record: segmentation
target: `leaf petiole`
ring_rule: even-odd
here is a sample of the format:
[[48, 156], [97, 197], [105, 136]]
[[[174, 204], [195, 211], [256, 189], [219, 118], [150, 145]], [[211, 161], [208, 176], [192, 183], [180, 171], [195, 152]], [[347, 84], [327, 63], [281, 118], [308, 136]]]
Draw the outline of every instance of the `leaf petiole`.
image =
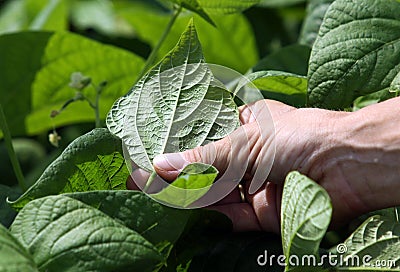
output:
[[157, 175], [156, 171], [153, 171], [147, 181], [143, 190], [143, 192], [147, 192], [154, 180]]
[[25, 182], [21, 167], [17, 158], [14, 148], [13, 149], [11, 134], [8, 127], [5, 115], [3, 111], [2, 105], [0, 103], [0, 129], [2, 130], [4, 137], [5, 144], [10, 158], [11, 163], [20, 187], [23, 191], [27, 191], [28, 187]]
[[172, 28], [173, 25], [180, 13], [182, 9], [181, 5], [180, 7], [175, 8], [171, 18], [166, 27], [162, 35], [148, 57], [144, 66], [137, 78], [137, 81], [141, 79], [146, 73], [153, 64], [157, 56], [162, 45], [169, 33]]

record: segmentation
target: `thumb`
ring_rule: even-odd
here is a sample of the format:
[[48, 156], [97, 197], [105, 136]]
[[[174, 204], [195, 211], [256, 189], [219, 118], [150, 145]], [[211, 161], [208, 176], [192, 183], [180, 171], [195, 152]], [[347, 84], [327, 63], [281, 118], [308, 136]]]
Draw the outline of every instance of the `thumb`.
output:
[[193, 149], [177, 153], [169, 153], [158, 155], [154, 158], [153, 163], [156, 172], [163, 178], [167, 180], [174, 180], [184, 167], [190, 163], [199, 162], [210, 164], [217, 168], [221, 172], [225, 171], [230, 161], [231, 146], [229, 137], [226, 137], [218, 141], [210, 143], [204, 146], [200, 146]]

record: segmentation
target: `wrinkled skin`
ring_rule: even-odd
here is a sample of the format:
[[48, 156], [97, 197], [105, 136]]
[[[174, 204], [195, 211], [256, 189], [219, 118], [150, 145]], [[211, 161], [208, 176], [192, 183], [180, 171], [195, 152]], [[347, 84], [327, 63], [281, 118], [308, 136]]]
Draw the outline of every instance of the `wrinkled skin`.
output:
[[[400, 128], [400, 97], [379, 104], [367, 107], [355, 113], [332, 111], [311, 108], [297, 109], [276, 101], [264, 100], [240, 108], [241, 127], [227, 137], [211, 144], [180, 153], [159, 155], [154, 159], [153, 164], [158, 174], [166, 180], [173, 180], [185, 165], [192, 162], [201, 162], [213, 164], [222, 174], [233, 160], [249, 164], [243, 179], [246, 190], [257, 168], [266, 167], [267, 161], [259, 154], [266, 154], [273, 145], [265, 144], [266, 140], [263, 136], [265, 112], [269, 110], [275, 127], [275, 143], [276, 153], [272, 168], [262, 187], [254, 194], [245, 193], [246, 202], [242, 202], [238, 188], [210, 208], [225, 213], [233, 222], [234, 230], [239, 231], [259, 230], [280, 232], [280, 207], [283, 183], [286, 175], [292, 170], [297, 170], [316, 181], [327, 190], [331, 198], [333, 206], [332, 226], [340, 225], [363, 213], [400, 204]], [[133, 176], [136, 182], [146, 180], [147, 174], [139, 170]], [[243, 147], [233, 155], [230, 151], [232, 141]], [[135, 185], [130, 177], [127, 183], [128, 187], [134, 189]]]

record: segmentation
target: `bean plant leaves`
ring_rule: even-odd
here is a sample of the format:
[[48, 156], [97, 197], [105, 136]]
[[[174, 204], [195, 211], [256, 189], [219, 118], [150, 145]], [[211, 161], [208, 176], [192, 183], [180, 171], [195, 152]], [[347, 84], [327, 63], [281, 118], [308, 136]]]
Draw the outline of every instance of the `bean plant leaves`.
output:
[[19, 198], [10, 204], [18, 210], [31, 200], [45, 196], [71, 192], [79, 192], [95, 190], [111, 190], [126, 189], [125, 183], [129, 173], [122, 155], [121, 142], [105, 129], [96, 129], [74, 140], [53, 163], [49, 165], [37, 182]]
[[[75, 72], [79, 72], [92, 78], [92, 82], [96, 84], [106, 80], [108, 84], [103, 90], [100, 99], [100, 117], [103, 119], [116, 98], [124, 94], [139, 73], [143, 64], [143, 60], [130, 52], [90, 40], [81, 36], [65, 32], [21, 32], [17, 33], [0, 36], [0, 83], [0, 96], [12, 135], [34, 134], [51, 129], [55, 126], [81, 122], [93, 121], [95, 117], [93, 110], [86, 102], [78, 102], [70, 104], [68, 108], [55, 118], [49, 117], [52, 110], [58, 110], [68, 100], [74, 97], [76, 91], [68, 86], [71, 74]], [[89, 87], [83, 91], [86, 96], [94, 102], [96, 92], [94, 88]]]
[[307, 45], [311, 47], [316, 39], [321, 25], [326, 12], [329, 7], [334, 0], [312, 0], [308, 2], [307, 9], [307, 15], [304, 21], [301, 31], [299, 39], [299, 43], [302, 44]]
[[400, 2], [393, 0], [337, 0], [328, 9], [311, 53], [309, 72], [309, 101], [311, 106], [337, 109], [349, 107], [355, 98], [387, 88], [400, 70]]
[[390, 85], [389, 90], [391, 92], [400, 92], [400, 71], [395, 77]]
[[76, 199], [86, 204], [94, 207], [103, 212], [112, 218], [121, 221], [127, 227], [137, 232], [154, 245], [161, 245], [165, 242], [172, 244], [177, 240], [182, 232], [192, 211], [171, 208], [160, 204], [153, 200], [143, 193], [139, 191], [108, 191], [101, 191], [83, 192], [66, 194], [66, 196]]
[[207, 0], [197, 0], [199, 4], [207, 13], [214, 14], [227, 14], [238, 13], [243, 11], [260, 2], [260, 0], [239, 0], [241, 1], [233, 0], [215, 0], [211, 1]]
[[266, 91], [282, 93], [289, 95], [300, 94], [305, 95], [307, 91], [307, 78], [304, 76], [300, 76], [295, 74], [277, 71], [262, 71], [250, 74], [247, 76], [252, 83], [258, 88], [262, 91], [264, 90]]
[[12, 234], [29, 250], [40, 270], [45, 271], [118, 271], [127, 270], [132, 271], [151, 271], [162, 259], [155, 247], [136, 232], [129, 229], [98, 210], [81, 202], [65, 196], [50, 196], [32, 201], [21, 210], [11, 227]]
[[[371, 269], [372, 266], [374, 271], [400, 271], [400, 223], [381, 216], [373, 216], [366, 220], [344, 243], [346, 251], [340, 256], [343, 257], [343, 266], [338, 268], [339, 271], [346, 270], [352, 270]], [[352, 264], [351, 260], [355, 258], [356, 255], [359, 260], [367, 260], [364, 263], [360, 262], [361, 267], [355, 267], [351, 268]], [[377, 267], [376, 263], [386, 261], [387, 266]], [[339, 254], [336, 248], [330, 250], [335, 254]]]
[[215, 24], [208, 14], [205, 11], [201, 5], [200, 5], [198, 0], [170, 0], [170, 1], [179, 5], [180, 6], [192, 11], [196, 13], [204, 19], [209, 23], [214, 26], [215, 26]]
[[163, 202], [179, 207], [187, 207], [191, 204], [205, 195], [213, 183], [218, 174], [218, 170], [214, 167], [206, 164], [198, 163], [193, 163], [186, 166], [181, 172], [175, 181], [170, 185], [164, 189], [160, 192], [152, 195], [152, 197]]
[[391, 92], [387, 89], [384, 89], [377, 92], [372, 93], [364, 96], [358, 97], [358, 98], [354, 100], [352, 110], [356, 111], [367, 106], [381, 102], [394, 97], [397, 95], [395, 93]]
[[307, 94], [307, 78], [305, 77], [290, 73], [278, 71], [260, 71], [247, 75], [247, 77], [261, 92], [264, 98], [277, 100], [293, 106], [300, 107], [306, 106]]
[[128, 95], [117, 100], [108, 115], [107, 120], [107, 125], [110, 131], [122, 139], [132, 159], [139, 167], [148, 171], [152, 171], [152, 161], [155, 156], [167, 152], [176, 152], [193, 148], [200, 145], [206, 141], [221, 138], [233, 131], [239, 124], [238, 111], [231, 95], [222, 84], [215, 79], [204, 60], [193, 22], [190, 22], [177, 45], [170, 53], [135, 85]]
[[30, 272], [39, 271], [34, 263], [33, 258], [29, 253], [9, 231], [4, 227], [0, 223], [0, 271], [9, 272], [23, 271]]
[[318, 255], [319, 245], [328, 227], [332, 213], [332, 208], [328, 194], [323, 188], [305, 176], [297, 172], [292, 172], [287, 175], [283, 191], [281, 214], [281, 224], [283, 251], [286, 257], [287, 270], [289, 271], [295, 267], [290, 267], [289, 257], [295, 255], [299, 257], [306, 255]]
[[[213, 16], [213, 20], [218, 27], [212, 26], [195, 14], [191, 13], [182, 13], [176, 20], [170, 32], [159, 51], [158, 58], [160, 59], [165, 55], [175, 46], [177, 41], [187, 25], [189, 19], [192, 15], [196, 24], [196, 28], [201, 35], [199, 37], [203, 50], [204, 55], [208, 63], [213, 63], [223, 65], [244, 73], [255, 64], [258, 59], [258, 53], [256, 45], [254, 32], [249, 22], [245, 16], [239, 13], [226, 16]], [[158, 43], [164, 29], [170, 18], [170, 14], [158, 10], [154, 8], [145, 7], [134, 1], [124, 1], [120, 1], [116, 8], [117, 14], [129, 23], [135, 30], [136, 35], [142, 40], [148, 43], [153, 47]], [[149, 21], [153, 23], [145, 23]]]
[[301, 75], [307, 75], [308, 66], [311, 50], [308, 46], [297, 44], [284, 47], [265, 57], [258, 62], [252, 69], [253, 72], [267, 70], [275, 70], [287, 72], [296, 74]]

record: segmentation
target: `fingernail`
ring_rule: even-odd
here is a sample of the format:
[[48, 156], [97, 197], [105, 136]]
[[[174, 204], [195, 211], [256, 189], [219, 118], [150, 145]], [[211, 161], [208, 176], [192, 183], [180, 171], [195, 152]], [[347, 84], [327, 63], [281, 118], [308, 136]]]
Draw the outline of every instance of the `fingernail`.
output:
[[184, 168], [188, 163], [183, 157], [180, 153], [172, 153], [168, 154], [164, 154], [158, 155], [153, 159], [153, 164], [156, 168], [161, 169], [165, 171], [169, 171], [180, 170]]

